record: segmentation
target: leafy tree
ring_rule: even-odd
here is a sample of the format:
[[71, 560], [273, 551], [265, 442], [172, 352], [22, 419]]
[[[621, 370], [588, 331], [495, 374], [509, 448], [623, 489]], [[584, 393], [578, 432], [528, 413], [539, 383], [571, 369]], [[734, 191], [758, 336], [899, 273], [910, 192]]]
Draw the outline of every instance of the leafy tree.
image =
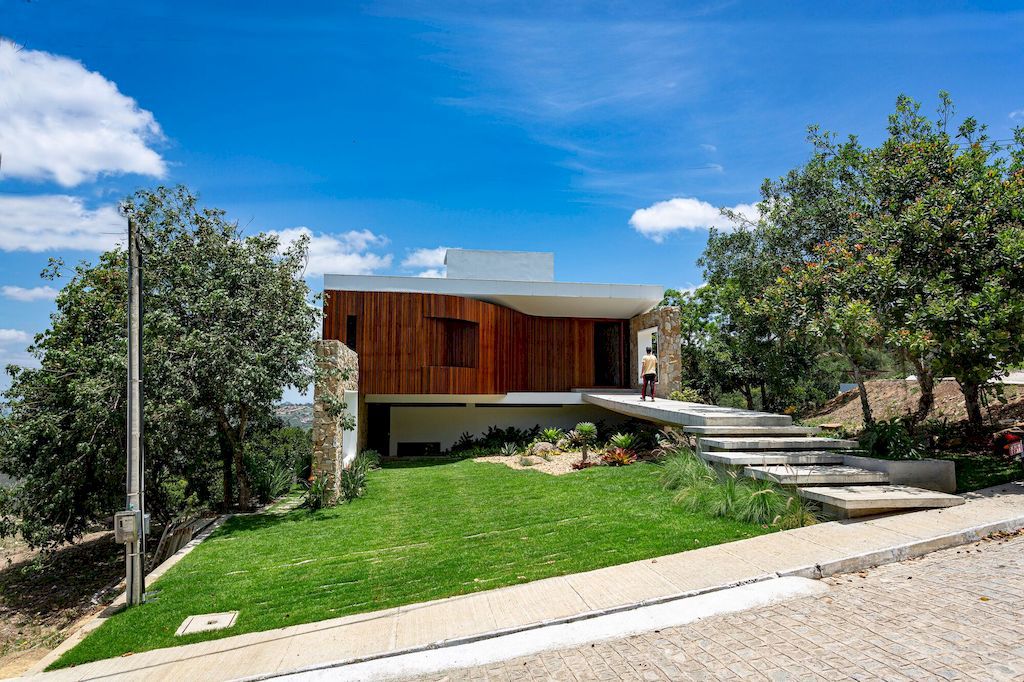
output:
[[[920, 105], [904, 95], [898, 99], [896, 111], [889, 119], [889, 137], [870, 157], [871, 189], [877, 209], [864, 217], [862, 228], [878, 290], [879, 307], [891, 343], [917, 350], [916, 357], [927, 358], [937, 372], [955, 377], [964, 393], [969, 422], [977, 428], [982, 424], [981, 393], [988, 382], [1024, 357], [1024, 336], [1019, 332], [1024, 306], [1024, 171], [1022, 164], [1024, 136], [1019, 128], [1009, 149], [990, 141], [976, 119], [966, 118], [952, 136], [947, 130], [954, 113], [948, 94], [942, 92], [938, 118], [933, 122], [920, 113]], [[929, 368], [919, 367], [919, 375], [931, 379]]]
[[[250, 441], [250, 424], [265, 423], [286, 385], [307, 385], [312, 364], [311, 342], [318, 314], [307, 304], [308, 290], [302, 278], [307, 244], [301, 241], [282, 250], [272, 235], [242, 236], [236, 224], [228, 222], [221, 210], [201, 208], [189, 190], [180, 188], [138, 192], [126, 204], [126, 211], [140, 224], [146, 243], [144, 278], [145, 321], [143, 335], [145, 396], [147, 505], [158, 518], [169, 518], [188, 500], [231, 503], [237, 487], [240, 504], [248, 504], [249, 485], [244, 457]], [[18, 480], [16, 487], [0, 492], [0, 535], [22, 534], [31, 545], [45, 546], [75, 539], [93, 523], [123, 506], [125, 468], [126, 254], [121, 248], [102, 254], [95, 264], [81, 263], [58, 296], [49, 329], [38, 335], [29, 350], [39, 360], [39, 368], [8, 367], [12, 385], [4, 394], [6, 409], [0, 421], [0, 470]], [[222, 486], [211, 485], [219, 467]], [[59, 262], [45, 274], [56, 278]]]

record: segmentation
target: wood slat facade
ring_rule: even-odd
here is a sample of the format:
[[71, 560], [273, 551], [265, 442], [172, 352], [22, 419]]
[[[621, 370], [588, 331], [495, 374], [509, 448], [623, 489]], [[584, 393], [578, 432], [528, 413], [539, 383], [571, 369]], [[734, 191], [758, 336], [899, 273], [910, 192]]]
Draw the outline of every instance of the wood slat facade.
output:
[[566, 391], [576, 388], [595, 387], [597, 378], [608, 381], [604, 386], [626, 387], [629, 321], [585, 318], [552, 318], [527, 315], [503, 306], [458, 296], [423, 293], [387, 292], [354, 292], [330, 290], [325, 291], [323, 338], [339, 340], [355, 348], [359, 356], [360, 369], [359, 392], [366, 394], [498, 394], [533, 391]]

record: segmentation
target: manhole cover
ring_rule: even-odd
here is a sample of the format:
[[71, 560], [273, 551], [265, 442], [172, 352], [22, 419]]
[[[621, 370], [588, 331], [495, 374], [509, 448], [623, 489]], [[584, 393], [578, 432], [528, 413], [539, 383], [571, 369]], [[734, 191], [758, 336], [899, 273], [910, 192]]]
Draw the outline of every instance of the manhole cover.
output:
[[238, 610], [229, 612], [218, 613], [188, 616], [179, 627], [174, 636], [180, 636], [203, 632], [228, 628], [234, 625], [239, 614]]

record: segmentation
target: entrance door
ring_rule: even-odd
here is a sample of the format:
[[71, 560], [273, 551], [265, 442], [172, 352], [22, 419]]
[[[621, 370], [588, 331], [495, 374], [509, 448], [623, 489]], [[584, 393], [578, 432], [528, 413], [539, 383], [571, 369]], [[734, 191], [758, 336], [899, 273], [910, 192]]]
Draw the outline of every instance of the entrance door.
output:
[[607, 387], [623, 387], [623, 323], [617, 322], [601, 322], [595, 323], [594, 334], [594, 382], [596, 386]]
[[637, 332], [637, 359], [636, 376], [639, 382], [640, 373], [642, 368], [642, 359], [646, 352], [646, 348], [650, 347], [654, 355], [658, 355], [657, 340], [657, 327], [652, 327]]

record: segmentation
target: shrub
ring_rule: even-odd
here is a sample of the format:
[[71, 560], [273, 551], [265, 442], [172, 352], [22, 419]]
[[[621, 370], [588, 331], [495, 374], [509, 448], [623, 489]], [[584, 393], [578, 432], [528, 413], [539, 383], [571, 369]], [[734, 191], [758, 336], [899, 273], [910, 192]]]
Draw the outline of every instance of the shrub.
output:
[[921, 459], [924, 455], [924, 445], [912, 435], [903, 419], [899, 418], [894, 418], [890, 420], [880, 420], [866, 427], [860, 437], [860, 443], [862, 447], [869, 455], [880, 458], [897, 460], [904, 459]]
[[615, 433], [609, 440], [609, 445], [615, 448], [620, 448], [626, 450], [633, 450], [636, 448], [638, 439], [633, 433]]
[[681, 449], [667, 457], [662, 461], [661, 480], [663, 487], [667, 490], [677, 490], [715, 481], [715, 472], [706, 462], [695, 455], [692, 450]]
[[549, 427], [540, 431], [538, 438], [539, 441], [547, 442], [553, 444], [557, 444], [565, 435], [562, 429], [553, 427]]
[[606, 464], [612, 466], [623, 466], [635, 463], [637, 459], [636, 455], [632, 451], [622, 448], [613, 448], [602, 455], [602, 461]]
[[699, 392], [692, 388], [683, 386], [680, 390], [675, 390], [669, 393], [668, 398], [671, 400], [694, 403], [702, 403], [706, 402], [702, 398]]
[[781, 513], [771, 523], [784, 530], [813, 525], [820, 521], [819, 510], [814, 503], [799, 496], [795, 491], [791, 491], [784, 503]]
[[315, 511], [327, 506], [330, 501], [330, 489], [326, 477], [314, 477], [310, 482], [308, 487], [305, 493], [302, 505], [311, 511]]
[[519, 447], [514, 443], [510, 442], [503, 444], [499, 452], [500, 456], [510, 457], [518, 455], [520, 451]]
[[786, 504], [786, 498], [777, 485], [770, 481], [758, 480], [744, 480], [745, 494], [740, 501], [738, 516], [741, 520], [762, 525], [770, 525], [781, 516]]
[[382, 456], [379, 452], [373, 449], [366, 449], [362, 451], [361, 456], [367, 459], [368, 463], [370, 469], [377, 469], [381, 466]]
[[521, 455], [518, 461], [519, 465], [525, 467], [530, 467], [535, 465], [537, 463], [530, 457], [525, 455]]
[[339, 475], [339, 501], [351, 501], [362, 496], [365, 492], [369, 470], [373, 465], [373, 461], [364, 454], [356, 456], [347, 468], [342, 469]]

